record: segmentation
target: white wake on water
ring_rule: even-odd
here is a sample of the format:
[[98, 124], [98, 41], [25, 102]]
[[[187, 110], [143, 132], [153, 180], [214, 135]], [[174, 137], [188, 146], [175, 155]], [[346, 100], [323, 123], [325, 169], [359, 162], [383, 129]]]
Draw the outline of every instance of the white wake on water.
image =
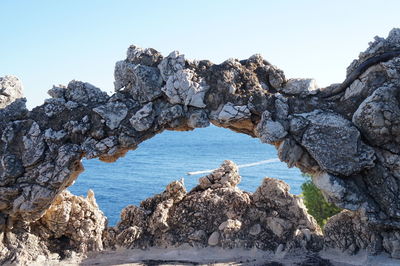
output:
[[[275, 159], [270, 159], [256, 162], [252, 163], [245, 164], [239, 165], [238, 166], [239, 169], [242, 168], [250, 167], [259, 165], [271, 163], [277, 162], [281, 161], [277, 158], [273, 158]], [[208, 170], [197, 171], [187, 172], [187, 175], [194, 175], [210, 173], [217, 169], [210, 169]]]

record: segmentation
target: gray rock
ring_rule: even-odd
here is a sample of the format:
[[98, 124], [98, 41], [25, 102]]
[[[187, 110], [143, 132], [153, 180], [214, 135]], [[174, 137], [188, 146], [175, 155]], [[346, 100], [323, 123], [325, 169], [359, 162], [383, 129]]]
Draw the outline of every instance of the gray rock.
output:
[[203, 230], [198, 230], [196, 231], [190, 235], [189, 236], [188, 238], [191, 240], [196, 241], [203, 241], [207, 236], [205, 231]]
[[159, 116], [158, 124], [161, 125], [168, 125], [171, 127], [175, 127], [179, 125], [180, 123], [180, 118], [182, 118], [184, 117], [184, 113], [183, 108], [179, 105], [175, 105], [163, 110], [162, 110]]
[[153, 105], [151, 102], [145, 105], [134, 114], [129, 121], [130, 121], [131, 125], [138, 131], [144, 131], [149, 129], [153, 123], [154, 121]]
[[376, 89], [373, 94], [365, 99], [354, 114], [352, 121], [364, 135], [368, 141], [389, 150], [394, 153], [400, 153], [400, 112], [398, 96], [400, 96], [398, 87], [381, 87]]
[[298, 95], [302, 94], [304, 95], [311, 94], [315, 94], [317, 89], [318, 88], [315, 80], [313, 79], [289, 79], [286, 84], [280, 91], [283, 93], [287, 94]]
[[250, 234], [254, 236], [258, 236], [256, 235], [260, 234], [262, 229], [260, 224], [257, 224], [253, 225], [250, 229], [249, 234]]
[[64, 130], [56, 131], [50, 128], [46, 130], [44, 136], [45, 140], [50, 141], [59, 141], [63, 139], [67, 134]]
[[228, 123], [234, 121], [246, 119], [250, 117], [250, 112], [247, 106], [243, 105], [244, 106], [235, 105], [229, 102], [224, 105], [222, 109], [219, 113], [218, 116], [218, 120], [223, 123]]
[[159, 69], [162, 77], [166, 83], [170, 76], [171, 76], [180, 70], [183, 70], [185, 67], [185, 60], [184, 55], [180, 55], [178, 51], [173, 51], [166, 57], [162, 60], [158, 66]]
[[53, 99], [48, 99], [45, 101], [44, 110], [47, 117], [51, 117], [60, 115], [64, 110], [66, 108], [65, 105], [65, 100], [60, 98], [51, 98]]
[[301, 159], [304, 153], [303, 148], [297, 143], [293, 139], [287, 138], [281, 142], [278, 148], [278, 156], [280, 160], [287, 163], [288, 167], [292, 167], [296, 165]]
[[114, 80], [115, 78], [114, 84], [114, 88], [116, 92], [117, 92], [126, 88], [131, 88], [133, 85], [135, 81], [134, 69], [136, 65], [132, 63], [130, 63], [124, 60], [125, 61], [120, 61], [116, 62], [114, 72]]
[[188, 123], [187, 121], [188, 126], [192, 127], [193, 128], [201, 128], [208, 127], [210, 124], [206, 111], [202, 110], [195, 110], [189, 114]]
[[[347, 181], [341, 178], [325, 172], [320, 172], [313, 176], [313, 182], [322, 192], [326, 199], [330, 202], [334, 202], [337, 206], [351, 210], [355, 211], [360, 210], [363, 206], [365, 207], [370, 204], [362, 193], [359, 188], [355, 183]], [[370, 208], [370, 206], [367, 207]]]
[[6, 154], [1, 158], [0, 165], [0, 173], [2, 173], [0, 177], [0, 186], [4, 186], [8, 185], [14, 181], [13, 178], [15, 178], [23, 174], [24, 170], [24, 168], [22, 164], [22, 161], [14, 155], [12, 154]]
[[134, 81], [128, 88], [133, 98], [141, 103], [146, 103], [155, 99], [162, 95], [161, 86], [162, 88], [162, 79], [159, 71], [156, 67], [151, 67], [138, 64], [140, 65], [136, 65], [133, 69]]
[[188, 105], [201, 108], [207, 106], [203, 103], [205, 94], [209, 88], [209, 86], [191, 70], [179, 70], [168, 78], [166, 85], [162, 90], [168, 97], [170, 103], [175, 104], [179, 104]]
[[[326, 247], [340, 248], [352, 253], [365, 248], [374, 252], [386, 251], [396, 258], [399, 252], [400, 224], [399, 103], [400, 57], [399, 29], [392, 31], [387, 38], [376, 38], [349, 68], [350, 72], [358, 75], [349, 83], [335, 84], [325, 89], [313, 90], [316, 86], [314, 80], [294, 79], [287, 81], [282, 71], [271, 65], [258, 54], [244, 60], [230, 59], [218, 65], [206, 60], [190, 62], [176, 52], [164, 58], [154, 49], [129, 48], [126, 59], [117, 63], [115, 69], [115, 92], [111, 97], [91, 84], [73, 80], [66, 86], [55, 86], [48, 92], [52, 97], [41, 106], [27, 111], [17, 78], [1, 78], [0, 137], [0, 264], [17, 258], [21, 261], [28, 256], [32, 260], [42, 255], [51, 253], [46, 247], [63, 247], [54, 242], [55, 237], [65, 236], [69, 253], [101, 249], [99, 234], [91, 247], [88, 239], [71, 232], [87, 232], [93, 222], [92, 218], [86, 217], [70, 223], [66, 218], [72, 199], [65, 196], [67, 203], [61, 204], [58, 198], [83, 170], [81, 163], [83, 157], [113, 162], [144, 141], [165, 130], [188, 130], [213, 124], [258, 138], [263, 142], [276, 145], [280, 159], [313, 175], [313, 180], [328, 200], [347, 210], [328, 221], [323, 242]], [[322, 237], [313, 219], [308, 215], [300, 198], [289, 193], [289, 187], [283, 182], [266, 177], [254, 194], [245, 193], [236, 187], [241, 178], [232, 162], [225, 162], [221, 168], [200, 179], [199, 185], [187, 194], [182, 183], [171, 183], [165, 192], [145, 201], [133, 211], [127, 211], [120, 225], [104, 230], [104, 242], [111, 247], [118, 245], [144, 248], [151, 244], [166, 247], [189, 242], [197, 246], [207, 246], [207, 237], [188, 237], [201, 229], [206, 235], [217, 230], [217, 226], [225, 224], [216, 244], [222, 247], [255, 247], [271, 251], [284, 242], [288, 252], [294, 246], [315, 251], [322, 248]], [[324, 99], [324, 92], [342, 87], [346, 90], [335, 96]], [[62, 207], [46, 220], [38, 222], [53, 205]], [[296, 230], [311, 231], [310, 240], [298, 239]], [[249, 234], [258, 228], [249, 230], [258, 223], [265, 230], [255, 235]], [[68, 235], [63, 235], [65, 223], [71, 226]], [[381, 57], [387, 54], [393, 55], [387, 60]], [[18, 96], [9, 97], [9, 89]], [[59, 224], [48, 224], [54, 218]], [[103, 232], [99, 224], [96, 232]], [[55, 251], [65, 255], [66, 250]], [[2, 238], [7, 231], [7, 241]], [[368, 68], [361, 67], [367, 61]]]
[[0, 77], [0, 109], [4, 108], [9, 105], [16, 100], [23, 97], [23, 93], [22, 91], [23, 89], [21, 81], [16, 77], [12, 76], [6, 76], [4, 77]]
[[283, 234], [287, 225], [286, 226], [286, 222], [282, 219], [274, 217], [267, 217], [266, 222], [266, 223], [268, 227], [276, 236], [281, 237], [282, 237]]
[[155, 67], [160, 63], [163, 57], [162, 56], [159, 52], [152, 48], [145, 48], [145, 49], [138, 47], [134, 45], [132, 45], [128, 48], [127, 53], [127, 61], [134, 64], [140, 64], [148, 66]]
[[11, 121], [20, 120], [25, 118], [28, 112], [28, 110], [26, 107], [26, 99], [24, 98], [20, 98], [11, 103], [4, 108], [0, 110], [0, 120], [4, 123]]
[[271, 115], [269, 111], [265, 111], [262, 115], [261, 119], [256, 129], [256, 133], [261, 142], [271, 144], [281, 141], [287, 134], [287, 133], [281, 123], [274, 121], [271, 119]]
[[110, 129], [114, 129], [118, 128], [121, 122], [126, 116], [128, 112], [128, 110], [125, 104], [116, 102], [109, 102], [103, 106], [97, 107], [92, 110], [97, 113], [104, 119], [105, 119], [106, 124]]
[[53, 85], [52, 90], [51, 88], [48, 92], [48, 94], [53, 98], [65, 99], [65, 95], [66, 87], [62, 85], [57, 86]]
[[282, 88], [286, 81], [283, 71], [273, 66], [272, 66], [267, 69], [269, 69], [268, 74], [269, 74], [268, 79], [269, 83], [275, 88], [277, 89]]
[[109, 97], [106, 92], [101, 91], [100, 89], [92, 85], [92, 84], [74, 80], [69, 83], [64, 93], [66, 102], [69, 101], [73, 101], [84, 105], [96, 103], [103, 103], [107, 101]]
[[364, 144], [361, 140], [361, 135], [357, 128], [352, 125], [351, 122], [336, 114], [329, 112], [317, 111], [301, 115], [308, 120], [309, 124], [302, 137], [301, 144], [311, 155], [318, 163], [323, 170], [336, 174], [348, 176], [374, 166], [375, 154], [373, 148]]
[[208, 239], [208, 245], [210, 246], [214, 246], [218, 245], [220, 236], [220, 233], [217, 231], [216, 231], [212, 233]]
[[44, 136], [41, 131], [38, 124], [35, 122], [33, 122], [29, 130], [26, 134], [26, 136], [23, 136], [22, 140], [24, 149], [24, 152], [22, 156], [22, 162], [24, 167], [30, 166], [36, 163], [42, 156], [45, 149]]
[[284, 120], [288, 118], [289, 110], [289, 106], [287, 103], [287, 99], [279, 95], [275, 101], [276, 117], [276, 118], [280, 120]]

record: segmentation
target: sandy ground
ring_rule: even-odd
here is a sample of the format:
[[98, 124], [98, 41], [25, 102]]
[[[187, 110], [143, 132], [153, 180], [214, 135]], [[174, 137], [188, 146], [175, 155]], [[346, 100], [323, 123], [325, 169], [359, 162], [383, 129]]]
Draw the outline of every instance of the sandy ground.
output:
[[90, 254], [88, 258], [82, 259], [76, 259], [59, 263], [55, 263], [47, 262], [46, 265], [97, 265], [101, 266], [106, 265], [217, 265], [265, 265], [269, 266], [286, 265], [323, 265], [346, 266], [360, 265], [383, 266], [400, 266], [400, 260], [392, 259], [386, 254], [375, 256], [371, 256], [364, 252], [360, 252], [356, 255], [347, 255], [334, 250], [324, 251], [317, 254], [312, 254], [279, 252], [275, 253], [263, 251], [256, 249], [244, 250], [246, 249], [231, 249], [213, 248], [209, 247], [200, 249], [184, 246], [177, 248], [171, 248], [167, 249], [153, 248], [145, 250], [134, 249], [130, 250], [123, 249], [114, 251], [106, 251]]

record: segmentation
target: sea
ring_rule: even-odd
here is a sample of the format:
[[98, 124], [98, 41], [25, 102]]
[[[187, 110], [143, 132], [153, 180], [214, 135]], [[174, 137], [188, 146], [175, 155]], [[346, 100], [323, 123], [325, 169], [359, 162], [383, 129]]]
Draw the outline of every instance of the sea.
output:
[[188, 191], [198, 184], [198, 179], [206, 174], [196, 174], [188, 175], [188, 173], [210, 170], [219, 167], [224, 160], [233, 160], [236, 164], [246, 166], [239, 168], [241, 182], [238, 186], [243, 190], [254, 192], [261, 183], [264, 177], [271, 177], [283, 180], [290, 185], [290, 193], [295, 194], [301, 194], [301, 185], [305, 180], [298, 168], [288, 168], [286, 164], [277, 160], [277, 152], [274, 146], [262, 143], [257, 139], [244, 134], [237, 133], [224, 128], [210, 126], [188, 132], [165, 131], [140, 144], [136, 150], [130, 151], [123, 157], [112, 163], [101, 162], [97, 159], [83, 160], [85, 170], [69, 189], [73, 194], [86, 196], [88, 190], [93, 189], [98, 205], [107, 217], [109, 226], [115, 225], [119, 219], [121, 210], [128, 205], [139, 205], [142, 200], [164, 191], [166, 186], [174, 180], [184, 179], [184, 183]]

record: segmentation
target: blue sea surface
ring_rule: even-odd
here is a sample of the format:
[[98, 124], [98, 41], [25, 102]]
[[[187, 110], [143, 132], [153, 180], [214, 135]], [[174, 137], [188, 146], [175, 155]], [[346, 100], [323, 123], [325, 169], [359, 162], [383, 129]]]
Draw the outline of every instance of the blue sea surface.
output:
[[[140, 144], [136, 150], [128, 152], [126, 156], [111, 164], [102, 162], [96, 159], [83, 161], [85, 171], [80, 175], [75, 183], [69, 189], [74, 195], [86, 195], [87, 189], [93, 189], [98, 204], [107, 217], [110, 225], [115, 225], [119, 218], [120, 212], [127, 204], [139, 205], [141, 201], [163, 191], [170, 182], [184, 178], [185, 185], [188, 191], [197, 184], [198, 178], [206, 174], [187, 175], [187, 172], [198, 171], [218, 168], [224, 160], [233, 160], [237, 165], [252, 163], [277, 158], [277, 150], [271, 145], [263, 144], [257, 139], [243, 134], [239, 134], [226, 129], [210, 126], [210, 127], [187, 132], [166, 131]], [[254, 192], [261, 183], [263, 178], [267, 176], [282, 179], [290, 185], [292, 194], [300, 194], [300, 187], [304, 180], [298, 168], [288, 168], [286, 164], [281, 162], [273, 162], [245, 168], [239, 170], [242, 177], [239, 187], [244, 190]]]

